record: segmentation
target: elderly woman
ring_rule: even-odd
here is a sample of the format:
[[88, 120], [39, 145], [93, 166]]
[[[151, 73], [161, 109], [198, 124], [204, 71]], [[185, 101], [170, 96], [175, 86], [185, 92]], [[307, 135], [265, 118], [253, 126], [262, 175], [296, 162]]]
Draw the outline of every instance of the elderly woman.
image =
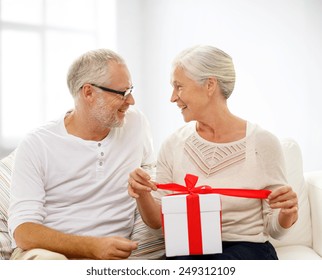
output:
[[[298, 210], [297, 197], [295, 193], [286, 181], [283, 155], [279, 141], [274, 135], [255, 124], [240, 118], [231, 113], [227, 105], [227, 100], [233, 91], [235, 82], [235, 74], [234, 67], [231, 57], [224, 52], [212, 46], [197, 46], [182, 51], [173, 62], [171, 82], [173, 87], [171, 101], [176, 103], [184, 119], [188, 124], [179, 129], [164, 142], [158, 156], [156, 182], [161, 183], [168, 183], [172, 182], [183, 185], [185, 174], [193, 174], [199, 176], [198, 185], [207, 185], [218, 188], [268, 189], [272, 191], [267, 200], [239, 198], [227, 196], [222, 196], [222, 227], [223, 253], [219, 254], [180, 257], [198, 259], [278, 259], [275, 250], [268, 240], [270, 236], [276, 239], [281, 238], [296, 221], [298, 217]], [[136, 199], [139, 210], [145, 223], [153, 229], [161, 228], [160, 205], [151, 192], [157, 190], [156, 183], [141, 169], [137, 169], [130, 174], [129, 181], [129, 194]]]

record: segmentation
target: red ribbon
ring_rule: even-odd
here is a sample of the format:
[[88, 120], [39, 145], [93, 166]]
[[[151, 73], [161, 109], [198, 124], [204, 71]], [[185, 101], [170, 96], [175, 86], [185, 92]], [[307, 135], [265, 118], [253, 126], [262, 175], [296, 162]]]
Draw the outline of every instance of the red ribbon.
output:
[[197, 176], [190, 174], [186, 174], [185, 179], [186, 186], [179, 185], [174, 183], [164, 184], [159, 184], [156, 186], [160, 189], [174, 191], [178, 193], [171, 195], [188, 194], [186, 198], [187, 206], [188, 237], [189, 241], [189, 251], [190, 255], [201, 254], [203, 253], [202, 242], [201, 217], [200, 211], [199, 194], [211, 194], [211, 193], [231, 196], [247, 198], [266, 199], [271, 192], [270, 190], [239, 189], [230, 189], [224, 188], [220, 189], [212, 188], [206, 185], [195, 187], [198, 180]]

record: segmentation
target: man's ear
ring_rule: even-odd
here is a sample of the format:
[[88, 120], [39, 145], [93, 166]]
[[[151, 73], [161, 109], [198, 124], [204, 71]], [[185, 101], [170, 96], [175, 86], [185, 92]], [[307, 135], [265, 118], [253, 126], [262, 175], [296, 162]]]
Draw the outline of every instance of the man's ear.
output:
[[94, 97], [93, 93], [94, 93], [93, 87], [89, 84], [84, 84], [81, 90], [81, 94], [84, 99], [85, 100], [89, 102], [92, 102]]

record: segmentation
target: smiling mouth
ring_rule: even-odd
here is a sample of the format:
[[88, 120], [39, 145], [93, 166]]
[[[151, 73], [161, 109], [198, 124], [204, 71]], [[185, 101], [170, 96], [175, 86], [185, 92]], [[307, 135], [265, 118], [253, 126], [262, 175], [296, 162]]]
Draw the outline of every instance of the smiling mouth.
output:
[[183, 106], [179, 106], [179, 110], [180, 108], [182, 113], [187, 107], [186, 105], [185, 105]]
[[118, 112], [122, 114], [126, 114], [127, 109], [119, 109]]

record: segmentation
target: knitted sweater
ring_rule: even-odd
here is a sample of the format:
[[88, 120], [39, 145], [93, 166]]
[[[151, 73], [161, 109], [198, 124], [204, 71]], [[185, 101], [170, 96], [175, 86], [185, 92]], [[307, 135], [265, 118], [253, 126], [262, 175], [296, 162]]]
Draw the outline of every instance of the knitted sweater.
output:
[[[279, 140], [274, 135], [254, 124], [248, 122], [246, 137], [237, 141], [226, 143], [218, 143], [210, 142], [200, 137], [196, 131], [195, 122], [191, 122], [178, 130], [167, 139], [163, 144], [160, 151], [157, 164], [157, 183], [168, 183], [172, 182], [183, 185], [185, 174], [193, 174], [199, 177], [197, 185], [208, 185], [215, 188], [271, 189], [286, 184], [284, 160], [283, 154]], [[222, 241], [237, 241], [266, 242], [270, 234], [274, 238], [279, 239], [287, 230], [280, 226], [277, 219], [278, 210], [273, 212], [266, 200], [241, 198], [222, 195]], [[158, 197], [164, 195], [165, 191], [159, 191]]]

